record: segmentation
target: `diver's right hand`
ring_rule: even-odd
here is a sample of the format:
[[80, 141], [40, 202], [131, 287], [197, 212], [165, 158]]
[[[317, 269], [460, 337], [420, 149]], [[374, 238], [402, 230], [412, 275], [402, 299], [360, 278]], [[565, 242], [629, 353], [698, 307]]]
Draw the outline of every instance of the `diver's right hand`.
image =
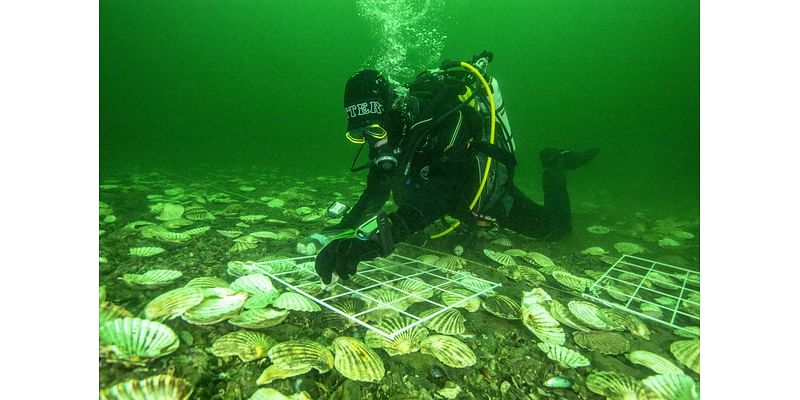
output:
[[333, 240], [321, 250], [315, 261], [315, 270], [325, 284], [330, 284], [334, 271], [342, 280], [347, 280], [352, 275], [356, 273], [357, 265], [362, 261], [371, 259], [377, 257], [380, 252], [380, 245], [374, 242], [353, 238]]

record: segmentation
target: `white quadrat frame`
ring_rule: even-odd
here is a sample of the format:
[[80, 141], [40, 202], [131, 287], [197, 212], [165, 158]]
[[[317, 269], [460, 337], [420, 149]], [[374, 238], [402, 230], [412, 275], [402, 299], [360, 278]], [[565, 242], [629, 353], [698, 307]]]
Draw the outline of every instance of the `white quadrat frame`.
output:
[[[396, 336], [425, 322], [452, 308], [456, 308], [476, 297], [489, 293], [502, 284], [479, 278], [470, 273], [449, 270], [395, 253], [386, 257], [360, 263], [356, 274], [346, 282], [339, 280], [325, 290], [329, 293], [338, 287], [341, 290], [334, 295], [320, 298], [309, 293], [306, 289], [319, 288], [322, 284], [311, 265], [316, 259], [315, 255], [259, 262], [255, 265], [266, 266], [273, 263], [293, 262], [299, 266], [295, 270], [277, 273], [270, 273], [267, 268], [259, 268], [273, 280], [293, 291], [313, 301], [322, 307], [343, 317], [392, 341]], [[371, 312], [388, 309], [411, 319], [411, 323], [390, 333], [369, 323], [366, 318]], [[350, 297], [359, 299], [375, 305], [371, 308], [351, 315], [335, 307], [331, 302]], [[414, 293], [396, 287], [397, 283], [417, 277], [425, 284], [425, 292], [431, 290], [434, 294], [426, 300]], [[416, 303], [427, 303], [435, 311], [421, 317], [394, 306], [394, 304], [406, 301], [413, 297]], [[450, 293], [462, 298], [463, 294], [451, 292], [452, 288], [462, 288], [474, 293], [448, 306], [433, 300], [438, 294]], [[400, 292], [402, 296], [388, 304], [370, 296], [368, 292], [379, 287]], [[298, 277], [302, 279], [291, 279], [304, 282], [296, 285], [288, 280], [289, 276]], [[441, 283], [431, 284], [427, 282], [431, 279], [440, 279]], [[354, 281], [366, 282], [366, 285], [359, 285]]]
[[[631, 255], [623, 255], [601, 276], [589, 287], [583, 297], [603, 304], [607, 306], [625, 311], [646, 319], [663, 324], [675, 329], [682, 329], [689, 324], [700, 325], [700, 316], [680, 310], [681, 305], [685, 304], [699, 308], [700, 303], [687, 298], [693, 293], [699, 296], [700, 290], [700, 272]], [[642, 312], [632, 307], [633, 303], [642, 304], [650, 304], [659, 308], [663, 312], [663, 316], [659, 318]], [[667, 306], [648, 299], [644, 296], [665, 296], [676, 301], [674, 307]], [[678, 294], [668, 293], [664, 290], [651, 283], [659, 278], [656, 273], [660, 274], [677, 283], [664, 282], [661, 278], [658, 283], [669, 287], [669, 291], [678, 291]], [[624, 300], [610, 301], [600, 297], [602, 290], [613, 292]], [[622, 291], [613, 287], [609, 283], [622, 287], [627, 287], [627, 291]], [[627, 274], [628, 280], [618, 278], [623, 273]], [[644, 284], [647, 279], [650, 283], [651, 288]], [[677, 324], [680, 317], [683, 326]]]

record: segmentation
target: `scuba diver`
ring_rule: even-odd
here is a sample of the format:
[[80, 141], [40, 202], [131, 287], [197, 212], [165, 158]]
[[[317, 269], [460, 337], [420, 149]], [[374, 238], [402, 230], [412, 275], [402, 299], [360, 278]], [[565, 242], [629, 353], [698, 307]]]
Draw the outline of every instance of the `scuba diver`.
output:
[[[453, 230], [460, 222], [472, 228], [478, 225], [494, 224], [527, 236], [548, 240], [563, 238], [571, 232], [571, 207], [566, 185], [566, 172], [583, 165], [596, 156], [599, 149], [576, 152], [546, 148], [539, 153], [543, 168], [544, 205], [537, 204], [515, 186], [513, 180], [516, 163], [514, 143], [497, 80], [485, 73], [494, 55], [485, 51], [470, 62], [445, 62], [437, 69], [422, 72], [412, 83], [401, 85], [388, 79], [378, 71], [364, 68], [347, 79], [344, 96], [344, 109], [347, 119], [346, 139], [361, 146], [351, 165], [352, 172], [369, 168], [366, 188], [357, 202], [338, 224], [323, 230], [324, 246], [316, 257], [315, 270], [325, 284], [330, 284], [335, 275], [345, 280], [355, 273], [359, 262], [390, 254], [395, 245], [447, 215], [459, 221], [438, 236]], [[398, 208], [390, 214], [381, 210], [391, 194]], [[369, 161], [356, 168], [355, 163], [365, 145], [368, 149]], [[333, 233], [347, 231], [346, 237]], [[357, 236], [351, 235], [357, 227]]]

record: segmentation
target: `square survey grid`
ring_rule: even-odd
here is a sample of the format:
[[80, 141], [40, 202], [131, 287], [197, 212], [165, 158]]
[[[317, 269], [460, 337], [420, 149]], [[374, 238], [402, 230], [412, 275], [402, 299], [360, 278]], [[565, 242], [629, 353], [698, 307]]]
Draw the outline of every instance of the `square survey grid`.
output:
[[[477, 296], [491, 294], [500, 284], [482, 279], [464, 270], [454, 271], [416, 260], [410, 256], [420, 248], [400, 243], [394, 253], [384, 258], [378, 258], [360, 263], [356, 274], [347, 281], [340, 280], [323, 291], [321, 282], [314, 269], [315, 256], [306, 256], [277, 260], [257, 262], [258, 269], [282, 286], [312, 300], [322, 307], [387, 338], [392, 339], [399, 334], [431, 319], [448, 310], [459, 306]], [[411, 323], [391, 332], [387, 332], [370, 323], [369, 316], [374, 313], [385, 311], [396, 313], [410, 319]], [[352, 315], [337, 308], [338, 303], [348, 299], [360, 299], [371, 306]], [[443, 304], [440, 295], [444, 293], [451, 293], [463, 298], [450, 306]], [[411, 311], [402, 306], [407, 301], [424, 306], [426, 314], [416, 311]], [[376, 293], [394, 292], [392, 301], [384, 301], [376, 297]], [[280, 268], [281, 272], [273, 271], [271, 265], [291, 263], [293, 268]], [[403, 285], [412, 279], [416, 279], [416, 283], [422, 287], [414, 288]], [[465, 298], [461, 291], [455, 289], [467, 290], [472, 293]], [[467, 269], [472, 262], [467, 259]]]
[[623, 255], [600, 277], [589, 288], [588, 293], [582, 296], [614, 308], [621, 309], [641, 317], [679, 329], [685, 326], [700, 324], [700, 272], [630, 255]]

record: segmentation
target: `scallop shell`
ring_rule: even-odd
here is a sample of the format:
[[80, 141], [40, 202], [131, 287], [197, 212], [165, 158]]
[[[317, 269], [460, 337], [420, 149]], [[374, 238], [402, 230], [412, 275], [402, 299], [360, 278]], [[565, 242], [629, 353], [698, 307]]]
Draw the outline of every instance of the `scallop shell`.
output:
[[507, 296], [501, 295], [495, 295], [486, 298], [482, 303], [483, 308], [490, 313], [500, 318], [511, 320], [517, 320], [521, 319], [521, 311], [520, 302], [513, 299]]
[[260, 309], [254, 309], [241, 312], [239, 315], [227, 320], [231, 324], [239, 327], [251, 329], [263, 329], [278, 325], [285, 320], [289, 313], [287, 310], [278, 310], [270, 308], [262, 308]]
[[484, 249], [483, 252], [488, 258], [500, 264], [501, 265], [506, 266], [517, 265], [512, 256], [502, 253], [493, 251], [489, 249]]
[[201, 303], [185, 312], [181, 318], [188, 323], [196, 325], [208, 325], [217, 323], [233, 317], [238, 314], [243, 307], [248, 297], [247, 293], [236, 293], [228, 295], [206, 297]]
[[132, 256], [141, 257], [148, 257], [163, 253], [165, 251], [163, 248], [150, 246], [148, 247], [140, 247], [130, 248], [128, 253]]
[[[372, 348], [382, 348], [391, 356], [406, 354], [418, 351], [420, 342], [429, 335], [428, 330], [422, 326], [418, 325], [397, 335], [393, 339], [389, 339], [371, 330], [367, 331], [364, 338], [365, 344]], [[376, 327], [384, 332], [388, 334], [398, 331], [410, 325], [415, 321], [410, 318], [402, 316], [383, 319]]]
[[249, 250], [254, 249], [258, 247], [258, 240], [251, 236], [243, 236], [234, 240], [234, 243], [228, 251], [229, 252], [234, 253], [243, 252]]
[[595, 246], [584, 249], [581, 253], [581, 254], [590, 255], [603, 255], [608, 253], [608, 251], [607, 251], [601, 247]]
[[239, 231], [225, 230], [216, 230], [216, 232], [225, 237], [232, 239], [236, 238], [242, 235], [243, 232]]
[[637, 244], [629, 242], [619, 242], [614, 245], [614, 247], [618, 252], [629, 255], [639, 254], [644, 252], [644, 248]]
[[434, 265], [443, 269], [450, 270], [461, 270], [468, 262], [464, 259], [454, 255], [448, 255], [440, 258], [434, 263]]
[[556, 265], [550, 258], [543, 254], [536, 252], [528, 252], [523, 258], [527, 261], [533, 264], [543, 267], [552, 267]]
[[661, 319], [663, 316], [663, 312], [661, 307], [655, 304], [647, 303], [641, 303], [639, 306], [640, 310], [645, 314], [657, 319]]
[[193, 391], [192, 385], [186, 380], [167, 375], [155, 375], [142, 380], [135, 379], [120, 383], [111, 387], [101, 390], [99, 396], [100, 400], [187, 400]]
[[499, 238], [492, 240], [490, 243], [500, 246], [505, 247], [512, 247], [513, 245], [512, 241], [510, 239], [503, 237], [499, 237]]
[[601, 319], [608, 322], [611, 325], [618, 325], [623, 327], [633, 334], [646, 340], [650, 340], [650, 331], [646, 324], [638, 317], [620, 310], [612, 309], [602, 309], [600, 315]]
[[321, 307], [315, 302], [300, 294], [292, 292], [284, 292], [274, 301], [273, 306], [277, 308], [288, 310], [308, 312], [316, 312], [321, 311]]
[[366, 308], [371, 310], [368, 316], [373, 319], [379, 319], [390, 316], [397, 316], [398, 310], [403, 311], [409, 307], [409, 303], [402, 299], [407, 296], [398, 291], [384, 288], [377, 288], [362, 293], [363, 299], [366, 303]]
[[700, 396], [697, 390], [695, 381], [687, 375], [682, 373], [678, 374], [665, 374], [655, 375], [642, 380], [642, 384], [649, 389], [659, 395], [661, 399], [668, 400], [699, 400]]
[[185, 233], [168, 231], [164, 231], [156, 232], [155, 237], [158, 239], [165, 242], [172, 243], [180, 244], [185, 242], [191, 239], [191, 235]]
[[290, 364], [272, 364], [264, 370], [255, 383], [261, 385], [268, 384], [276, 380], [289, 378], [307, 373], [312, 369], [312, 366], [307, 364], [298, 364], [294, 365]]
[[[340, 332], [345, 330], [350, 327], [356, 325], [353, 321], [338, 314], [337, 312], [327, 311], [322, 314], [323, 323], [331, 328]], [[363, 302], [348, 297], [347, 299], [338, 299], [328, 304], [347, 315], [351, 316], [357, 314], [363, 310]]]
[[525, 303], [523, 300], [522, 309], [522, 322], [534, 335], [542, 341], [550, 344], [563, 345], [566, 339], [565, 334], [563, 330], [556, 319], [554, 319], [543, 305], [539, 303]]
[[634, 294], [636, 290], [636, 286], [621, 283], [617, 282], [609, 282], [604, 285], [606, 290], [607, 294], [616, 300], [622, 302], [627, 302]]
[[670, 350], [674, 357], [682, 364], [699, 374], [700, 372], [700, 339], [691, 339], [687, 340], [682, 340], [674, 342], [670, 345]]
[[667, 359], [654, 353], [641, 350], [633, 351], [624, 356], [632, 363], [644, 366], [652, 370], [658, 374], [684, 374], [682, 369]]
[[207, 288], [211, 288], [220, 287], [227, 288], [229, 287], [229, 283], [221, 278], [208, 276], [209, 277], [202, 277], [194, 278], [188, 282], [183, 287], [195, 287], [203, 289]]
[[592, 280], [574, 275], [568, 272], [562, 271], [556, 271], [551, 274], [555, 280], [562, 285], [570, 289], [574, 290], [578, 292], [584, 292], [586, 288], [590, 286], [593, 282]]
[[406, 300], [407, 302], [412, 303], [420, 302], [433, 296], [434, 294], [433, 288], [422, 280], [418, 278], [408, 278], [410, 279], [405, 279], [395, 284], [395, 287], [400, 290], [409, 294], [409, 296]]
[[[476, 292], [480, 292], [485, 295], [495, 293], [493, 289], [494, 285], [493, 283], [477, 277], [469, 273], [465, 272], [461, 272], [458, 276], [454, 281], [455, 282], [469, 290]], [[450, 290], [448, 287], [446, 290]]]
[[435, 265], [435, 263], [439, 260], [440, 256], [433, 254], [425, 254], [418, 256], [416, 259], [421, 262], [427, 264]]
[[591, 331], [591, 329], [582, 324], [563, 304], [556, 300], [548, 300], [543, 302], [552, 316], [560, 323], [580, 331]]
[[444, 304], [450, 307], [463, 308], [470, 312], [474, 312], [480, 309], [481, 303], [480, 298], [468, 290], [459, 288], [453, 288], [441, 293], [441, 297]]
[[267, 218], [267, 215], [243, 215], [239, 217], [240, 220], [246, 222], [255, 222], [260, 221]]
[[115, 319], [129, 317], [133, 317], [132, 313], [123, 307], [106, 301], [100, 302], [99, 313], [99, 325], [101, 326], [107, 322]]
[[237, 291], [245, 292], [251, 295], [245, 304], [245, 309], [261, 308], [266, 307], [276, 300], [279, 295], [279, 291], [274, 287], [270, 279], [266, 276], [260, 273], [256, 273], [240, 277], [230, 284], [230, 289]]
[[[426, 327], [436, 332], [447, 335], [456, 335], [463, 334], [465, 330], [465, 319], [457, 309], [450, 308], [423, 323]], [[431, 309], [421, 312], [419, 315], [420, 318], [424, 318], [436, 312], [440, 311], [440, 309]]]
[[185, 210], [183, 206], [179, 204], [166, 203], [162, 207], [160, 214], [155, 218], [161, 221], [166, 221], [181, 218]]
[[120, 279], [131, 285], [138, 286], [145, 288], [154, 288], [169, 285], [182, 276], [182, 272], [174, 270], [158, 269], [146, 271], [144, 274], [125, 274]]
[[191, 236], [196, 236], [204, 233], [210, 230], [210, 226], [201, 226], [203, 227], [199, 227], [187, 230], [182, 233], [187, 234]]
[[535, 288], [523, 293], [521, 304], [523, 308], [528, 304], [541, 303], [548, 300], [552, 300], [552, 298], [544, 289], [540, 288]]
[[277, 390], [272, 388], [260, 388], [249, 398], [246, 400], [312, 400], [312, 397], [308, 393], [304, 391], [288, 396], [283, 394]]
[[174, 319], [182, 315], [183, 313], [201, 303], [205, 297], [203, 289], [195, 287], [182, 287], [165, 292], [152, 300], [144, 307], [144, 314], [147, 319], [154, 320]]
[[586, 325], [594, 329], [610, 331], [608, 330], [621, 330], [623, 327], [614, 323], [613, 321], [607, 321], [601, 317], [602, 311], [598, 306], [588, 302], [575, 300], [568, 303], [568, 307], [571, 313]]
[[258, 232], [253, 232], [249, 234], [251, 236], [264, 239], [270, 239], [277, 240], [279, 236], [275, 233], [270, 231], [256, 231]]
[[277, 343], [276, 340], [262, 333], [243, 330], [228, 333], [216, 339], [212, 345], [211, 351], [214, 356], [221, 357], [237, 356], [244, 362], [257, 360], [267, 356], [267, 351]]
[[327, 373], [334, 365], [334, 355], [327, 347], [317, 342], [310, 340], [300, 339], [302, 340], [292, 340], [279, 343], [270, 348], [267, 354], [274, 365], [306, 365], [318, 370], [321, 373]]
[[383, 378], [385, 371], [383, 362], [377, 353], [359, 340], [351, 337], [343, 336], [334, 339], [333, 344], [335, 356], [334, 364], [338, 372], [347, 378], [355, 381], [370, 382], [378, 382]]
[[558, 362], [562, 366], [568, 368], [586, 367], [590, 365], [590, 361], [578, 352], [562, 346], [545, 343], [538, 343], [538, 347], [544, 352], [545, 352], [550, 359]]
[[523, 279], [532, 284], [537, 285], [546, 282], [546, 277], [540, 272], [533, 268], [525, 266], [519, 265], [517, 269]]
[[265, 369], [258, 379], [256, 383], [260, 385], [264, 384], [268, 384], [277, 379], [283, 379], [303, 374], [309, 372], [312, 368], [316, 369], [321, 373], [328, 373], [332, 367], [333, 369], [334, 359], [333, 353], [324, 346], [316, 342], [309, 340], [290, 340], [290, 341], [279, 343], [270, 348], [267, 354], [272, 362], [272, 365]]
[[688, 338], [700, 338], [700, 326], [686, 326], [677, 328], [673, 332], [675, 335]]
[[615, 355], [627, 352], [630, 348], [630, 344], [624, 336], [618, 333], [601, 331], [602, 332], [574, 332], [573, 337], [574, 341], [581, 347], [591, 351], [596, 351], [603, 354]]
[[594, 234], [601, 235], [606, 234], [610, 232], [610, 229], [607, 227], [599, 225], [595, 225], [587, 227], [587, 231]]
[[514, 257], [521, 257], [528, 254], [528, 252], [520, 249], [514, 248], [513, 248], [503, 251], [503, 253]]
[[204, 221], [213, 220], [217, 218], [212, 214], [206, 210], [201, 208], [185, 212], [183, 217], [189, 220], [194, 221]]
[[654, 285], [663, 289], [680, 289], [681, 286], [676, 279], [669, 275], [661, 272], [655, 271], [651, 271], [646, 275], [646, 279]]
[[109, 361], [132, 365], [144, 365], [147, 361], [170, 354], [179, 348], [179, 340], [176, 334], [167, 326], [158, 322], [136, 318], [118, 318], [110, 321], [101, 326], [99, 332], [101, 348], [101, 354], [106, 355]]
[[289, 272], [294, 272], [297, 267], [297, 263], [293, 260], [278, 260], [274, 261], [269, 261], [257, 264], [257, 266], [259, 269], [272, 274], [283, 274]]
[[631, 377], [616, 372], [606, 371], [593, 371], [586, 379], [585, 384], [588, 389], [597, 394], [604, 396], [608, 399], [617, 400], [655, 400], [659, 397], [637, 380]]
[[420, 345], [420, 351], [424, 354], [428, 354], [433, 356], [441, 362], [446, 365], [453, 368], [464, 368], [474, 365], [477, 361], [475, 353], [466, 344], [459, 340], [450, 336], [440, 335], [430, 335]]

